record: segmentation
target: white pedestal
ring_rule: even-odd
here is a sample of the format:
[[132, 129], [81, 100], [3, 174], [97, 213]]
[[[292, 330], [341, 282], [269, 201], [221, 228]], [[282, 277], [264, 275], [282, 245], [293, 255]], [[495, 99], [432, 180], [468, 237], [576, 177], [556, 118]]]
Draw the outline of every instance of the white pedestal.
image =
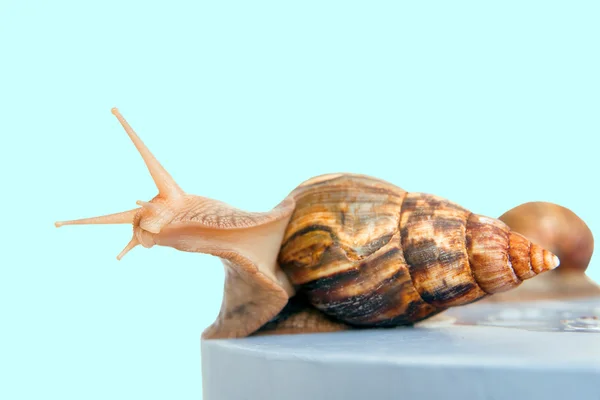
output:
[[453, 309], [444, 314], [448, 319], [424, 324], [418, 327], [368, 330], [321, 334], [265, 336], [231, 340], [211, 340], [202, 342], [203, 391], [205, 400], [232, 400], [389, 399], [474, 399], [522, 399], [533, 400], [600, 399], [600, 297], [583, 301], [498, 304], [474, 304]]

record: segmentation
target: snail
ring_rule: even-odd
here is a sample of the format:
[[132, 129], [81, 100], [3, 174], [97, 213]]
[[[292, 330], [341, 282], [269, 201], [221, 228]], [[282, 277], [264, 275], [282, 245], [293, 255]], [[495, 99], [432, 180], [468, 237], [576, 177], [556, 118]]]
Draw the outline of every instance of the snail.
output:
[[159, 192], [151, 201], [136, 201], [137, 207], [123, 212], [96, 217], [57, 222], [55, 226], [93, 224], [133, 224], [133, 236], [118, 256], [119, 260], [135, 247], [168, 246], [181, 251], [210, 254], [221, 259], [225, 267], [224, 293], [220, 311], [214, 323], [203, 332], [202, 339], [235, 338], [264, 334], [324, 332], [347, 329], [412, 325], [429, 319], [450, 308], [469, 304], [492, 295], [516, 288], [524, 281], [557, 267], [560, 260], [552, 252], [531, 241], [498, 219], [474, 213], [451, 201], [432, 194], [410, 192], [382, 179], [354, 173], [335, 173], [316, 176], [301, 183], [269, 212], [251, 212], [238, 209], [220, 201], [186, 193], [156, 159], [117, 109], [112, 111], [140, 153]]

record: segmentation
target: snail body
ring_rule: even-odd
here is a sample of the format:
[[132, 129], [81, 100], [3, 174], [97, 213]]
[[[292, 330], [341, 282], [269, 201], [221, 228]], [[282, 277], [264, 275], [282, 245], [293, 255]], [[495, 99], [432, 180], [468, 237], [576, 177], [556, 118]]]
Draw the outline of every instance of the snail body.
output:
[[383, 180], [363, 175], [346, 173], [317, 176], [302, 183], [271, 211], [260, 213], [240, 210], [219, 201], [185, 193], [157, 161], [118, 111], [113, 111], [141, 154], [158, 188], [159, 194], [149, 202], [137, 201], [139, 207], [121, 213], [56, 223], [56, 226], [86, 224], [133, 224], [133, 237], [117, 259], [138, 245], [149, 248], [155, 245], [169, 246], [182, 251], [207, 253], [221, 258], [225, 266], [225, 283], [222, 307], [216, 320], [203, 334], [203, 338], [231, 338], [263, 333], [295, 333], [339, 330], [351, 327], [387, 327], [412, 324], [429, 318], [449, 308], [472, 303], [487, 296], [513, 289], [524, 281], [558, 266], [558, 257], [513, 230], [501, 220], [476, 214], [450, 201], [431, 194], [410, 192]]

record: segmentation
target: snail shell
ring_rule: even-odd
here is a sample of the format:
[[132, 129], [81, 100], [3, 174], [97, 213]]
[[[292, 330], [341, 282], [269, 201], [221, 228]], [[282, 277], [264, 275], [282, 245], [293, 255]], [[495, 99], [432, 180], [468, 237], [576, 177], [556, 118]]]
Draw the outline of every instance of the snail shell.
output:
[[475, 214], [452, 202], [434, 195], [408, 192], [387, 182], [367, 176], [351, 174], [337, 174], [316, 177], [303, 183], [291, 193], [296, 205], [284, 235], [278, 259], [282, 269], [299, 292], [305, 295], [311, 305], [333, 319], [355, 326], [391, 326], [416, 323], [451, 307], [469, 304], [492, 294], [507, 291], [518, 286], [523, 281], [558, 266], [558, 258], [550, 252], [532, 243], [500, 220]]

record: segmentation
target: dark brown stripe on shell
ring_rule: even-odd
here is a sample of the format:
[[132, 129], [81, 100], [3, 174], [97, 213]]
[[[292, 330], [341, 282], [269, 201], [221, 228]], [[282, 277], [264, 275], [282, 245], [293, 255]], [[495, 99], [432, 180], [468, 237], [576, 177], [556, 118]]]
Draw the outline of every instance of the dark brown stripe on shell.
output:
[[313, 224], [304, 228], [293, 233], [282, 245], [284, 249], [290, 242], [298, 237], [314, 231], [322, 231], [326, 232], [334, 239], [336, 238], [334, 230], [329, 226], [317, 224]]
[[[306, 288], [307, 294], [315, 307], [327, 314], [338, 318], [352, 324], [360, 324], [363, 319], [370, 319], [377, 315], [381, 309], [388, 307], [390, 301], [389, 296], [394, 294], [392, 283], [399, 279], [406, 272], [399, 270], [391, 277], [381, 282], [381, 285], [375, 290], [365, 292], [352, 296], [335, 299], [328, 295], [326, 290], [312, 290]], [[340, 287], [336, 283], [335, 288]], [[324, 289], [324, 287], [319, 288]]]
[[[314, 306], [325, 313], [353, 325], [369, 325], [386, 326], [391, 324], [410, 323], [422, 319], [431, 314], [439, 312], [436, 308], [422, 301], [413, 286], [399, 247], [392, 247], [381, 254], [367, 261], [363, 261], [357, 274], [339, 274], [331, 278], [320, 279], [304, 285], [303, 289]], [[347, 296], [348, 292], [356, 294]]]
[[325, 231], [316, 229], [304, 231], [304, 236], [300, 236], [293, 240], [288, 241], [280, 254], [279, 263], [281, 268], [290, 278], [293, 284], [307, 284], [313, 280], [331, 277], [341, 273], [346, 273], [358, 268], [358, 264], [354, 263], [376, 252], [391, 241], [392, 235], [388, 235], [375, 239], [371, 242], [361, 247], [354, 248], [343, 247], [331, 236], [327, 236]]
[[465, 242], [466, 224], [470, 212], [454, 203], [432, 195], [417, 193], [410, 193], [406, 197], [401, 210], [401, 244], [413, 283], [423, 300], [436, 307], [443, 308], [470, 303], [486, 295], [475, 281], [469, 266]]
[[[307, 283], [302, 287], [305, 291], [311, 293], [311, 296], [333, 300], [343, 296], [338, 296], [338, 292], [350, 291], [352, 285], [360, 285], [364, 286], [368, 281], [381, 275], [381, 273], [390, 262], [394, 262], [400, 250], [395, 247], [391, 247], [383, 252], [362, 262], [356, 263], [356, 269], [320, 278]], [[393, 268], [392, 274], [399, 270], [399, 266]], [[385, 280], [378, 283], [377, 286], [385, 285]]]
[[[436, 286], [435, 292], [423, 292], [421, 296], [423, 300], [431, 304], [444, 301], [451, 301], [454, 299], [462, 299], [472, 291], [475, 289], [476, 285], [475, 283], [467, 282], [468, 283], [450, 285], [446, 282], [443, 283], [445, 284]], [[470, 299], [473, 301], [477, 299]]]

